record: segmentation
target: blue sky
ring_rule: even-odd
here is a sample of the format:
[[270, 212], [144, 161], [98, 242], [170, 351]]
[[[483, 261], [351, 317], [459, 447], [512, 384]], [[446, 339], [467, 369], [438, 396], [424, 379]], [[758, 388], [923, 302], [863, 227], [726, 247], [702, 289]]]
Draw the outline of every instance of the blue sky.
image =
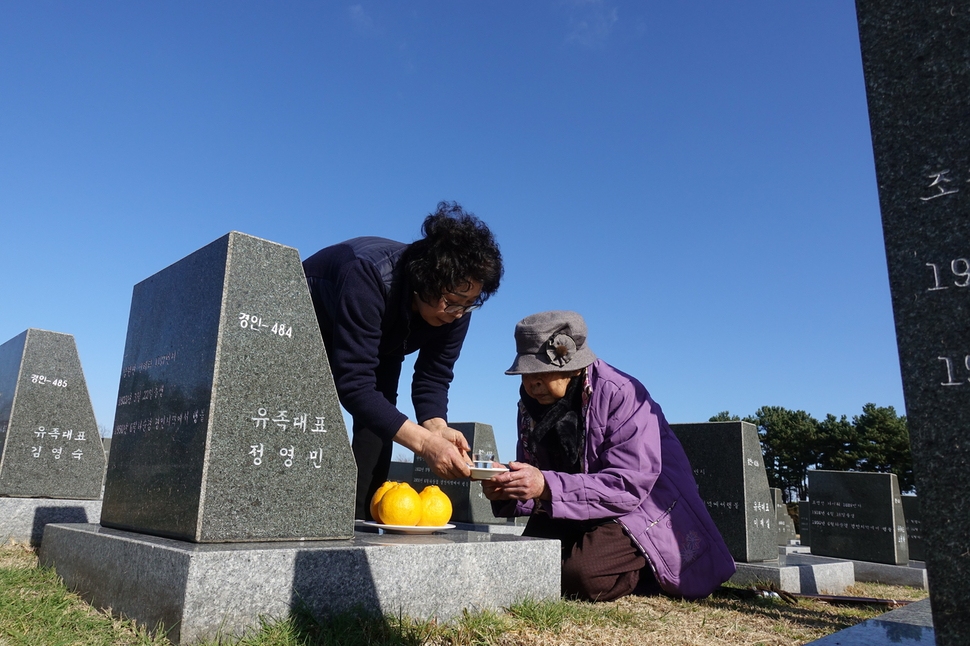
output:
[[452, 385], [451, 420], [492, 423], [503, 459], [511, 453], [518, 380], [502, 373], [512, 360], [514, 322], [544, 309], [575, 309], [588, 319], [591, 348], [603, 359], [641, 379], [673, 423], [701, 421], [724, 409], [745, 416], [765, 404], [852, 417], [868, 402], [904, 411], [854, 9], [849, 0], [802, 3], [703, 0], [694, 3], [542, 0], [527, 2], [47, 2], [0, 2], [0, 343], [32, 326], [74, 334], [99, 424], [112, 426], [133, 285], [233, 229], [295, 247], [304, 258], [326, 245], [361, 234], [410, 241], [418, 237], [421, 220], [441, 199], [456, 200], [493, 227], [508, 268], [501, 290], [475, 317]]

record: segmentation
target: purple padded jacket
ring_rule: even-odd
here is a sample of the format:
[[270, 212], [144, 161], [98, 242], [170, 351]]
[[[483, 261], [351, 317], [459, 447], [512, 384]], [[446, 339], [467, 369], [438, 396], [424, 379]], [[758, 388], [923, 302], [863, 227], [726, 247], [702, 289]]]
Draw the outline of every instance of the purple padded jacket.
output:
[[[551, 500], [540, 502], [552, 518], [579, 520], [614, 518], [621, 524], [650, 564], [661, 587], [669, 594], [691, 599], [706, 597], [735, 572], [734, 561], [699, 495], [690, 464], [680, 443], [670, 428], [660, 408], [640, 382], [598, 359], [588, 367], [587, 380], [590, 394], [586, 409], [586, 443], [582, 474], [542, 470], [551, 494]], [[495, 501], [492, 506], [496, 516], [530, 515], [535, 502]], [[531, 462], [532, 456], [524, 455], [521, 440], [517, 445], [518, 461]], [[529, 421], [520, 403], [519, 426]]]

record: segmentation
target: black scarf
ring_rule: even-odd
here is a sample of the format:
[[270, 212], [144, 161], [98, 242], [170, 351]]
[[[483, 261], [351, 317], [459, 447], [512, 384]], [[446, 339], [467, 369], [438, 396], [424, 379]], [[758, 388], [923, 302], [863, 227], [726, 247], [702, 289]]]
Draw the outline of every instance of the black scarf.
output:
[[520, 397], [526, 410], [534, 422], [532, 429], [526, 432], [522, 439], [526, 449], [534, 456], [538, 456], [540, 446], [551, 460], [551, 470], [573, 473], [579, 473], [582, 469], [581, 457], [585, 441], [585, 423], [582, 412], [582, 397], [585, 378], [585, 369], [580, 374], [570, 379], [564, 397], [549, 405], [543, 405], [526, 393], [524, 387], [520, 387]]

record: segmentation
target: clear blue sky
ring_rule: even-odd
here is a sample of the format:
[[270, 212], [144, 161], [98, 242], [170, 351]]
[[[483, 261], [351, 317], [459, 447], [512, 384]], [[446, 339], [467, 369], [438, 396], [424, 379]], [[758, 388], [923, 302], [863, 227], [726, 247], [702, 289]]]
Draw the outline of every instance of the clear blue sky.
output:
[[112, 427], [132, 286], [233, 229], [298, 248], [304, 258], [326, 245], [361, 234], [414, 241], [422, 219], [441, 199], [456, 200], [494, 228], [508, 266], [501, 290], [475, 317], [452, 385], [451, 420], [492, 423], [503, 459], [511, 456], [518, 380], [502, 373], [512, 360], [514, 322], [544, 309], [577, 309], [589, 322], [591, 347], [600, 357], [641, 379], [673, 422], [699, 422], [724, 409], [745, 416], [765, 404], [852, 417], [869, 401], [904, 412], [854, 10], [850, 0], [665, 2], [537, 0], [528, 2], [52, 2], [0, 1], [0, 343], [32, 326], [74, 334], [99, 424]]

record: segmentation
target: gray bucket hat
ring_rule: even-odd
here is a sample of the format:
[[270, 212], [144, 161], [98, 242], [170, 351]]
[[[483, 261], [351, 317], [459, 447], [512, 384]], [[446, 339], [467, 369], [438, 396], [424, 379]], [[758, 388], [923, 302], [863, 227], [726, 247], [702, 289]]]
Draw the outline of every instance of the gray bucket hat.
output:
[[546, 372], [569, 372], [583, 368], [591, 364], [597, 358], [586, 344], [587, 327], [583, 318], [580, 314], [570, 311], [546, 311], [528, 316], [516, 324], [514, 333], [517, 355], [512, 365], [504, 374], [516, 375]]

